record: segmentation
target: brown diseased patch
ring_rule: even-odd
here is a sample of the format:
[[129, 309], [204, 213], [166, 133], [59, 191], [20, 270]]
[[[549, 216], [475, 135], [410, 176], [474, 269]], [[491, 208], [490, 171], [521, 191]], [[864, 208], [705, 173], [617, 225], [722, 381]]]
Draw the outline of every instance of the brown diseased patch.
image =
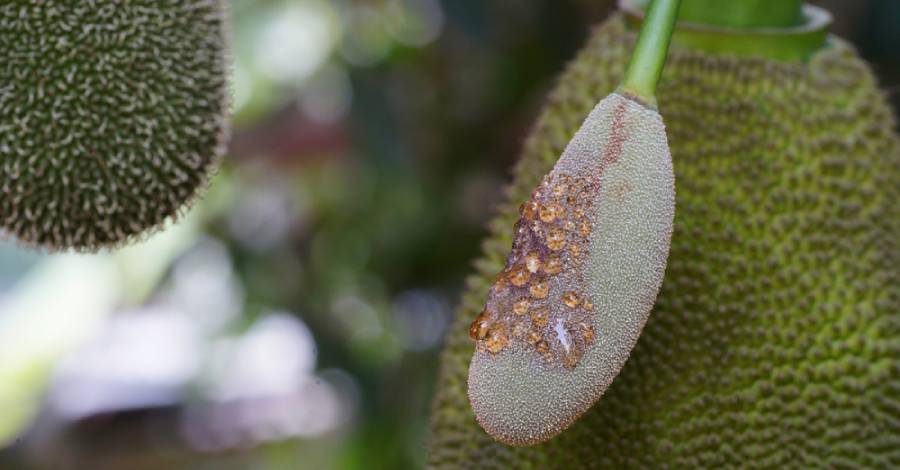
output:
[[599, 188], [597, 178], [573, 178], [567, 174], [545, 178], [520, 210], [520, 218], [515, 227], [515, 239], [504, 269], [491, 287], [486, 308], [471, 325], [470, 335], [480, 350], [496, 354], [509, 347], [517, 347], [532, 351], [542, 360], [568, 368], [576, 367], [585, 350], [594, 340], [595, 334], [591, 320], [591, 306], [579, 267], [588, 247], [591, 223], [585, 215], [590, 213], [594, 195]]
[[[576, 367], [588, 346], [592, 344], [596, 336], [591, 319], [593, 308], [581, 268], [590, 241], [592, 208], [605, 169], [618, 161], [627, 138], [625, 130], [625, 103], [620, 103], [615, 109], [609, 137], [596, 165], [588, 176], [575, 176], [563, 174], [546, 176], [519, 211], [519, 221], [515, 224], [512, 250], [506, 260], [506, 266], [491, 287], [485, 309], [472, 323], [469, 332], [478, 349], [496, 354], [509, 347], [518, 347], [535, 352], [537, 357], [569, 369]], [[626, 181], [611, 189], [613, 198], [623, 199], [632, 188]]]
[[[590, 216], [595, 196], [600, 190], [601, 178], [607, 167], [619, 161], [627, 136], [625, 130], [625, 103], [620, 103], [615, 110], [608, 140], [596, 166], [586, 177], [562, 174], [546, 177], [521, 207], [514, 231], [513, 247], [506, 259], [506, 266], [491, 287], [485, 309], [472, 324], [468, 332], [480, 350], [496, 354], [509, 347], [525, 348], [549, 363], [571, 369], [577, 366], [587, 347], [593, 343], [596, 336], [591, 319], [593, 308], [581, 268], [588, 246], [592, 229]], [[611, 190], [615, 198], [623, 198], [631, 189], [627, 182]]]
[[[495, 355], [507, 348], [524, 348], [535, 353], [535, 357], [569, 369], [576, 367], [587, 349], [601, 332], [595, 331], [592, 322], [593, 308], [581, 268], [590, 242], [592, 206], [606, 168], [618, 161], [627, 138], [625, 127], [626, 104], [622, 102], [615, 108], [609, 137], [589, 175], [547, 175], [520, 209], [520, 218], [514, 228], [514, 241], [504, 269], [491, 287], [485, 309], [471, 325], [470, 334], [478, 349]], [[626, 181], [611, 189], [613, 198], [623, 199], [632, 188]]]

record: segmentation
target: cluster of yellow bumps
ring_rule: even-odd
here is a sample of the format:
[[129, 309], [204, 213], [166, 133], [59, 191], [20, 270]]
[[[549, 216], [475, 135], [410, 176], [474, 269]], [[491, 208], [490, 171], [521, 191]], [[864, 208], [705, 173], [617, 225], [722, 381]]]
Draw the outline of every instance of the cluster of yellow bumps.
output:
[[[488, 305], [470, 325], [469, 334], [478, 346], [496, 355], [513, 342], [532, 347], [548, 362], [557, 361], [567, 368], [575, 368], [586, 347], [594, 340], [594, 330], [590, 320], [590, 314], [593, 308], [582, 278], [575, 268], [584, 262], [583, 253], [587, 251], [592, 225], [587, 215], [596, 191], [596, 183], [584, 177], [573, 178], [563, 173], [557, 177], [546, 176], [541, 184], [532, 193], [530, 199], [520, 207], [520, 218], [514, 229], [516, 236], [508, 261], [509, 266], [498, 275], [491, 288]], [[558, 282], [554, 278], [564, 273], [576, 279], [575, 285]], [[549, 309], [550, 304], [555, 302], [564, 305], [566, 309]], [[551, 297], [551, 290], [557, 295]]]

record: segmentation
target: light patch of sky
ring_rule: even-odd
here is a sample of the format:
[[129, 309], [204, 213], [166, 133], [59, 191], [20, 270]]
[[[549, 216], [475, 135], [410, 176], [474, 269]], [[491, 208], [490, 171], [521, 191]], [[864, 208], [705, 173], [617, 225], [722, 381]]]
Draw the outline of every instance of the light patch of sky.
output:
[[263, 75], [277, 82], [290, 83], [300, 83], [314, 73], [330, 57], [339, 33], [338, 26], [331, 9], [327, 4], [316, 1], [305, 1], [286, 4], [271, 15], [258, 37], [256, 43], [255, 65]]

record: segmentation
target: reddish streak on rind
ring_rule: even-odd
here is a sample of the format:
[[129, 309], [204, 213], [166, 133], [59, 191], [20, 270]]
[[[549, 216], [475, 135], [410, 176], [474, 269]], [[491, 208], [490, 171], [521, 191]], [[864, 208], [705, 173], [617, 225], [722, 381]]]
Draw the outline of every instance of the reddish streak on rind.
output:
[[601, 182], [600, 179], [608, 166], [618, 161], [622, 153], [625, 141], [627, 137], [624, 127], [624, 121], [626, 109], [626, 102], [621, 102], [615, 107], [613, 121], [608, 140], [597, 169], [595, 176], [596, 181], [599, 187]]

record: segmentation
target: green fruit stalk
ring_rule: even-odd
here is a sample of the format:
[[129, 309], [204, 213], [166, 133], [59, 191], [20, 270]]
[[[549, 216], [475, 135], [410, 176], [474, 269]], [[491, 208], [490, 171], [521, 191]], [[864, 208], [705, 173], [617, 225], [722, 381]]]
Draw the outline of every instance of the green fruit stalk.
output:
[[228, 105], [225, 6], [222, 0], [39, 1], [15, 0], [0, 3], [0, 230], [26, 246], [39, 246], [51, 251], [70, 249], [86, 251], [115, 247], [146, 234], [186, 209], [206, 184], [226, 146]]
[[790, 467], [900, 467], [900, 294], [898, 290], [900, 223], [900, 142], [894, 132], [895, 120], [869, 69], [850, 46], [836, 37], [804, 61], [785, 61], [706, 53], [673, 43], [657, 94], [660, 112], [665, 120], [678, 189], [670, 258], [657, 302], [631, 355], [601, 400], [561, 435], [534, 447], [510, 447], [497, 442], [480, 428], [467, 403], [467, 370], [475, 346], [467, 334], [510, 250], [520, 207], [551, 169], [590, 110], [620, 82], [636, 37], [620, 14], [601, 25], [562, 76], [525, 147], [505, 204], [494, 221], [445, 345], [431, 424], [428, 465], [435, 468], [541, 468]]

